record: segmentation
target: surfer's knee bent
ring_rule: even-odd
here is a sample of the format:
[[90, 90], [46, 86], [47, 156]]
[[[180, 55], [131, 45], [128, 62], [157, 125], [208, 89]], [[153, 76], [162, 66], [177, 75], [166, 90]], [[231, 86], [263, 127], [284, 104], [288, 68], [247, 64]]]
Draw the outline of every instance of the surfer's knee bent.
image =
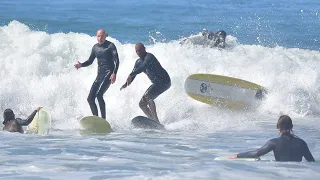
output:
[[150, 98], [148, 99], [147, 100], [148, 104], [150, 105], [152, 102], [154, 105], [154, 100]]
[[148, 102], [146, 98], [144, 97], [146, 96], [143, 96], [140, 101], [139, 104], [140, 108], [143, 108], [147, 106], [148, 104]]

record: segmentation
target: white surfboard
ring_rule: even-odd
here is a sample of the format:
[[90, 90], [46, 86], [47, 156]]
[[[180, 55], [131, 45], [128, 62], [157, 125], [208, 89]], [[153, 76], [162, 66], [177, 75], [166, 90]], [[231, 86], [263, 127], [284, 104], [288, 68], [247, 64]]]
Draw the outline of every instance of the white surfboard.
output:
[[41, 135], [48, 134], [51, 128], [51, 116], [49, 112], [50, 111], [44, 110], [46, 109], [41, 108], [39, 112], [37, 112], [37, 113], [32, 121], [28, 126], [27, 129], [27, 133], [30, 134], [39, 134]]
[[97, 116], [86, 116], [79, 120], [80, 125], [84, 129], [80, 131], [82, 135], [83, 134], [105, 134], [109, 133], [113, 131], [109, 123], [104, 119]]
[[217, 157], [213, 159], [216, 161], [260, 161], [263, 159], [259, 158], [234, 158], [230, 159], [230, 156], [220, 156], [222, 157]]
[[224, 76], [212, 74], [191, 74], [186, 80], [184, 86], [185, 91], [188, 96], [196, 100], [207, 104], [211, 104], [225, 107], [239, 109], [243, 109], [254, 106], [261, 102], [261, 99], [263, 99], [266, 92], [265, 88], [257, 84], [240, 79]]

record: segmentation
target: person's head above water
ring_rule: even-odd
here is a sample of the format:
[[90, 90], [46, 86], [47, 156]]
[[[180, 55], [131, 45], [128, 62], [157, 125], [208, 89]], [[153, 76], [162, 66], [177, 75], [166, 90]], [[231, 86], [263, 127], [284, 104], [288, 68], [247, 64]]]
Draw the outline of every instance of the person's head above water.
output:
[[13, 111], [10, 109], [6, 109], [3, 113], [3, 117], [4, 119], [3, 124], [4, 124], [8, 121], [15, 119], [15, 115]]
[[106, 33], [103, 29], [99, 29], [96, 34], [97, 40], [99, 44], [103, 44], [105, 41], [106, 37], [108, 37], [108, 33]]
[[288, 132], [292, 131], [293, 125], [292, 121], [290, 117], [286, 115], [281, 115], [278, 120], [277, 125], [277, 129], [281, 130], [279, 131], [282, 132]]
[[142, 43], [138, 43], [135, 45], [135, 49], [137, 54], [140, 58], [143, 58], [144, 57], [146, 53], [145, 47]]
[[227, 35], [225, 31], [221, 30], [217, 32], [214, 34], [218, 37], [223, 38], [221, 39], [225, 40]]

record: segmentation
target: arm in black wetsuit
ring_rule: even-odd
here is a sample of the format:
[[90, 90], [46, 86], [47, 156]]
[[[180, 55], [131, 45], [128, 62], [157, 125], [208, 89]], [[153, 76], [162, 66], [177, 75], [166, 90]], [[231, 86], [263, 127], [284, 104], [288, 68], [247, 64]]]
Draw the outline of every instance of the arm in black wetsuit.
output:
[[257, 158], [261, 156], [266, 154], [271, 151], [275, 148], [275, 143], [271, 140], [269, 140], [264, 146], [256, 150], [243, 153], [239, 153], [237, 156], [237, 158]]
[[314, 162], [315, 160], [310, 151], [306, 142], [303, 141], [304, 148], [302, 149], [304, 149], [303, 154], [304, 158], [308, 161], [310, 162]]
[[135, 72], [137, 68], [139, 63], [138, 64], [139, 60], [137, 60], [131, 73], [130, 72], [130, 76], [132, 79], [130, 85], [132, 83], [136, 76], [137, 75], [133, 75], [131, 74]]
[[37, 110], [34, 110], [32, 114], [25, 120], [23, 120], [19, 118], [16, 119], [18, 123], [22, 126], [27, 126], [31, 123], [37, 112]]
[[81, 63], [81, 67], [86, 67], [92, 64], [94, 60], [96, 57], [94, 52], [94, 48], [93, 46], [91, 53], [91, 54], [88, 60], [83, 63]]
[[146, 70], [151, 63], [155, 57], [152, 55], [148, 53], [144, 59], [141, 63], [136, 63], [134, 70], [132, 71], [130, 75], [132, 78], [138, 74]]
[[117, 74], [117, 73], [119, 66], [119, 59], [116, 47], [112, 42], [111, 48], [110, 46], [112, 52], [112, 56], [115, 66], [113, 74]]
[[[126, 83], [120, 88], [123, 89], [121, 88], [126, 88], [128, 86], [132, 83], [136, 76], [137, 75], [131, 76], [131, 73], [129, 76], [131, 77], [131, 81], [129, 84], [127, 79]], [[134, 72], [137, 67], [138, 62], [140, 61], [138, 60], [137, 60], [132, 71], [132, 74]]]

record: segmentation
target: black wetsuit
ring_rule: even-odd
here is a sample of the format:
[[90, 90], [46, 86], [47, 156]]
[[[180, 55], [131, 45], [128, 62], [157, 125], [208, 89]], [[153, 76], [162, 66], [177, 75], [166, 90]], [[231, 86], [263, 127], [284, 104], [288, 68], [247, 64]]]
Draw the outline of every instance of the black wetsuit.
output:
[[111, 84], [110, 77], [112, 74], [116, 74], [118, 70], [119, 66], [119, 60], [117, 50], [114, 44], [113, 43], [106, 40], [102, 45], [98, 44], [98, 43], [93, 46], [91, 54], [89, 58], [86, 62], [82, 63], [81, 63], [83, 68], [92, 64], [95, 58], [97, 58], [98, 62], [98, 73], [96, 78], [91, 88], [89, 95], [87, 99], [91, 109], [93, 115], [98, 116], [98, 111], [97, 106], [95, 103], [95, 98], [97, 97], [101, 112], [101, 117], [105, 119], [106, 118], [106, 114], [105, 103], [103, 98], [103, 94], [106, 92], [110, 85]]
[[3, 122], [4, 125], [3, 130], [5, 130], [11, 132], [18, 132], [23, 133], [22, 125], [23, 126], [27, 126], [31, 123], [35, 116], [37, 112], [37, 110], [35, 110], [28, 118], [24, 120], [19, 118], [14, 119]]
[[275, 160], [278, 161], [294, 161], [298, 162], [302, 161], [302, 156], [303, 158], [304, 156], [307, 161], [315, 161], [305, 141], [304, 141], [296, 136], [292, 135], [293, 134], [285, 133], [287, 134], [282, 134], [280, 137], [269, 140], [264, 146], [257, 150], [243, 153], [240, 153], [236, 156], [239, 158], [257, 158], [268, 153], [268, 152], [272, 151], [274, 152]]
[[153, 84], [148, 88], [144, 95], [144, 97], [148, 98], [149, 99], [154, 99], [171, 87], [171, 80], [167, 72], [161, 65], [154, 55], [150, 53], [147, 53], [145, 57], [143, 58], [138, 59], [135, 64], [134, 68], [130, 75], [133, 81], [136, 75], [142, 72], [146, 74]]

